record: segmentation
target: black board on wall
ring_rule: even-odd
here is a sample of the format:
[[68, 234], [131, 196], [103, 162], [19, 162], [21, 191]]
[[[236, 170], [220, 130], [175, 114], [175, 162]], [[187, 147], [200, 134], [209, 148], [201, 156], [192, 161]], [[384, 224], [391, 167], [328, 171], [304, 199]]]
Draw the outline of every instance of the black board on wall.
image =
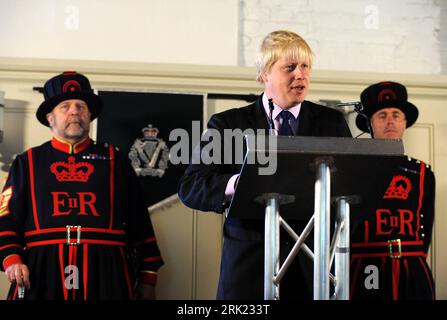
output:
[[[199, 121], [201, 130], [203, 127], [202, 122], [203, 118], [204, 96], [195, 94], [161, 93], [137, 92], [99, 91], [98, 94], [103, 102], [104, 107], [97, 121], [97, 135], [96, 140], [113, 144], [127, 155], [136, 139], [142, 138], [142, 129], [150, 124], [159, 130], [158, 137], [164, 141], [170, 149], [177, 141], [169, 141], [169, 135], [172, 130], [179, 128], [186, 130], [191, 138], [192, 132], [192, 121]], [[138, 176], [142, 185], [147, 207], [177, 193], [178, 182], [188, 164], [173, 165], [168, 161], [168, 167], [162, 177], [152, 176]]]

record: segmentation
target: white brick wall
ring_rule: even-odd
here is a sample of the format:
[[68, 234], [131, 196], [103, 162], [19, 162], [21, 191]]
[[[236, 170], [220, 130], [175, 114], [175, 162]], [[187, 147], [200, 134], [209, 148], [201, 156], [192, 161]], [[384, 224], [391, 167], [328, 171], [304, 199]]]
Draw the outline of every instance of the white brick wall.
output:
[[447, 74], [447, 1], [445, 0], [435, 0], [435, 2], [439, 4], [441, 8], [441, 14], [440, 12], [441, 18], [441, 22], [439, 35], [440, 37], [440, 48], [441, 62], [442, 72], [443, 74]]
[[82, 60], [126, 61], [143, 62], [218, 65], [236, 65], [238, 60], [238, 0], [165, 0], [65, 0], [61, 1], [51, 0], [0, 0], [0, 57], [48, 58]]
[[0, 0], [0, 57], [20, 57], [86, 60], [135, 61], [140, 62], [252, 66], [256, 49], [263, 37], [271, 31], [278, 29], [290, 29], [300, 34], [308, 41], [315, 52], [315, 69], [432, 74], [447, 73], [447, 0], [205, 0], [127, 0], [78, 0], [74, 1], [36, 0]]
[[315, 61], [314, 68], [318, 69], [430, 74], [442, 73], [441, 54], [447, 55], [441, 51], [440, 44], [441, 9], [447, 5], [445, 0], [340, 0], [336, 1], [318, 0], [241, 0], [240, 23], [240, 49], [239, 64], [249, 66], [253, 65], [256, 50], [262, 38], [269, 32], [279, 29], [286, 29], [294, 31], [301, 35], [308, 41], [315, 53]]

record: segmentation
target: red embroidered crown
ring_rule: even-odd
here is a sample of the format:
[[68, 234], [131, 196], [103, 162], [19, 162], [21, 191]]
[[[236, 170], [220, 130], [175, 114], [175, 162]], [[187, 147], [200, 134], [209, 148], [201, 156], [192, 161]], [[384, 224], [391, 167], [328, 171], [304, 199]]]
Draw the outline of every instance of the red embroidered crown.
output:
[[383, 198], [385, 199], [389, 198], [393, 198], [406, 200], [412, 188], [412, 185], [410, 181], [407, 177], [399, 175], [400, 176], [394, 176]]
[[57, 180], [61, 182], [75, 181], [82, 182], [87, 182], [91, 173], [93, 173], [94, 169], [93, 165], [87, 162], [83, 162], [75, 163], [75, 157], [71, 156], [68, 159], [68, 163], [59, 161], [52, 164], [50, 167], [51, 172], [55, 175]]

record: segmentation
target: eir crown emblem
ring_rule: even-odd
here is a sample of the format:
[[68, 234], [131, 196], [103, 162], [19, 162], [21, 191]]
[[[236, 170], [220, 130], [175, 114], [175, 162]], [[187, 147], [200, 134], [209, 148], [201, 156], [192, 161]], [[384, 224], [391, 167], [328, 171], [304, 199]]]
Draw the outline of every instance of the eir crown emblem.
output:
[[407, 177], [400, 175], [396, 176], [394, 176], [383, 198], [385, 199], [389, 198], [393, 198], [405, 200], [407, 199], [412, 188], [412, 186], [411, 182]]
[[61, 182], [88, 182], [89, 176], [93, 173], [94, 169], [93, 165], [89, 163], [85, 162], [81, 162], [75, 163], [75, 157], [71, 156], [68, 159], [68, 163], [60, 161], [53, 163], [50, 167], [51, 172], [55, 175], [57, 180]]

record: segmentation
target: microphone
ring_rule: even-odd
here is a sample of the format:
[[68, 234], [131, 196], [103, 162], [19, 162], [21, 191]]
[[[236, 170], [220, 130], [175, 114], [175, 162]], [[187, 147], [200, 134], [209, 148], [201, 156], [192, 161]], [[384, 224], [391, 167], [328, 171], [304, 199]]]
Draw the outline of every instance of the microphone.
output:
[[336, 105], [337, 107], [348, 106], [353, 106], [355, 111], [357, 114], [365, 119], [371, 138], [374, 138], [374, 135], [372, 130], [370, 118], [365, 114], [363, 106], [361, 102], [359, 101], [355, 102], [345, 102], [337, 103]]
[[277, 135], [277, 133], [274, 126], [273, 115], [274, 106], [272, 98], [268, 99], [270, 113], [269, 118], [269, 127], [270, 125], [269, 134], [272, 135]]
[[361, 102], [357, 101], [358, 102], [344, 102], [336, 103], [336, 106], [354, 106], [361, 105]]
[[354, 107], [354, 109], [357, 113], [361, 113], [362, 109], [363, 111], [363, 106], [361, 102], [359, 101], [355, 101], [357, 102], [344, 102], [336, 103], [335, 106], [337, 107], [350, 106]]

